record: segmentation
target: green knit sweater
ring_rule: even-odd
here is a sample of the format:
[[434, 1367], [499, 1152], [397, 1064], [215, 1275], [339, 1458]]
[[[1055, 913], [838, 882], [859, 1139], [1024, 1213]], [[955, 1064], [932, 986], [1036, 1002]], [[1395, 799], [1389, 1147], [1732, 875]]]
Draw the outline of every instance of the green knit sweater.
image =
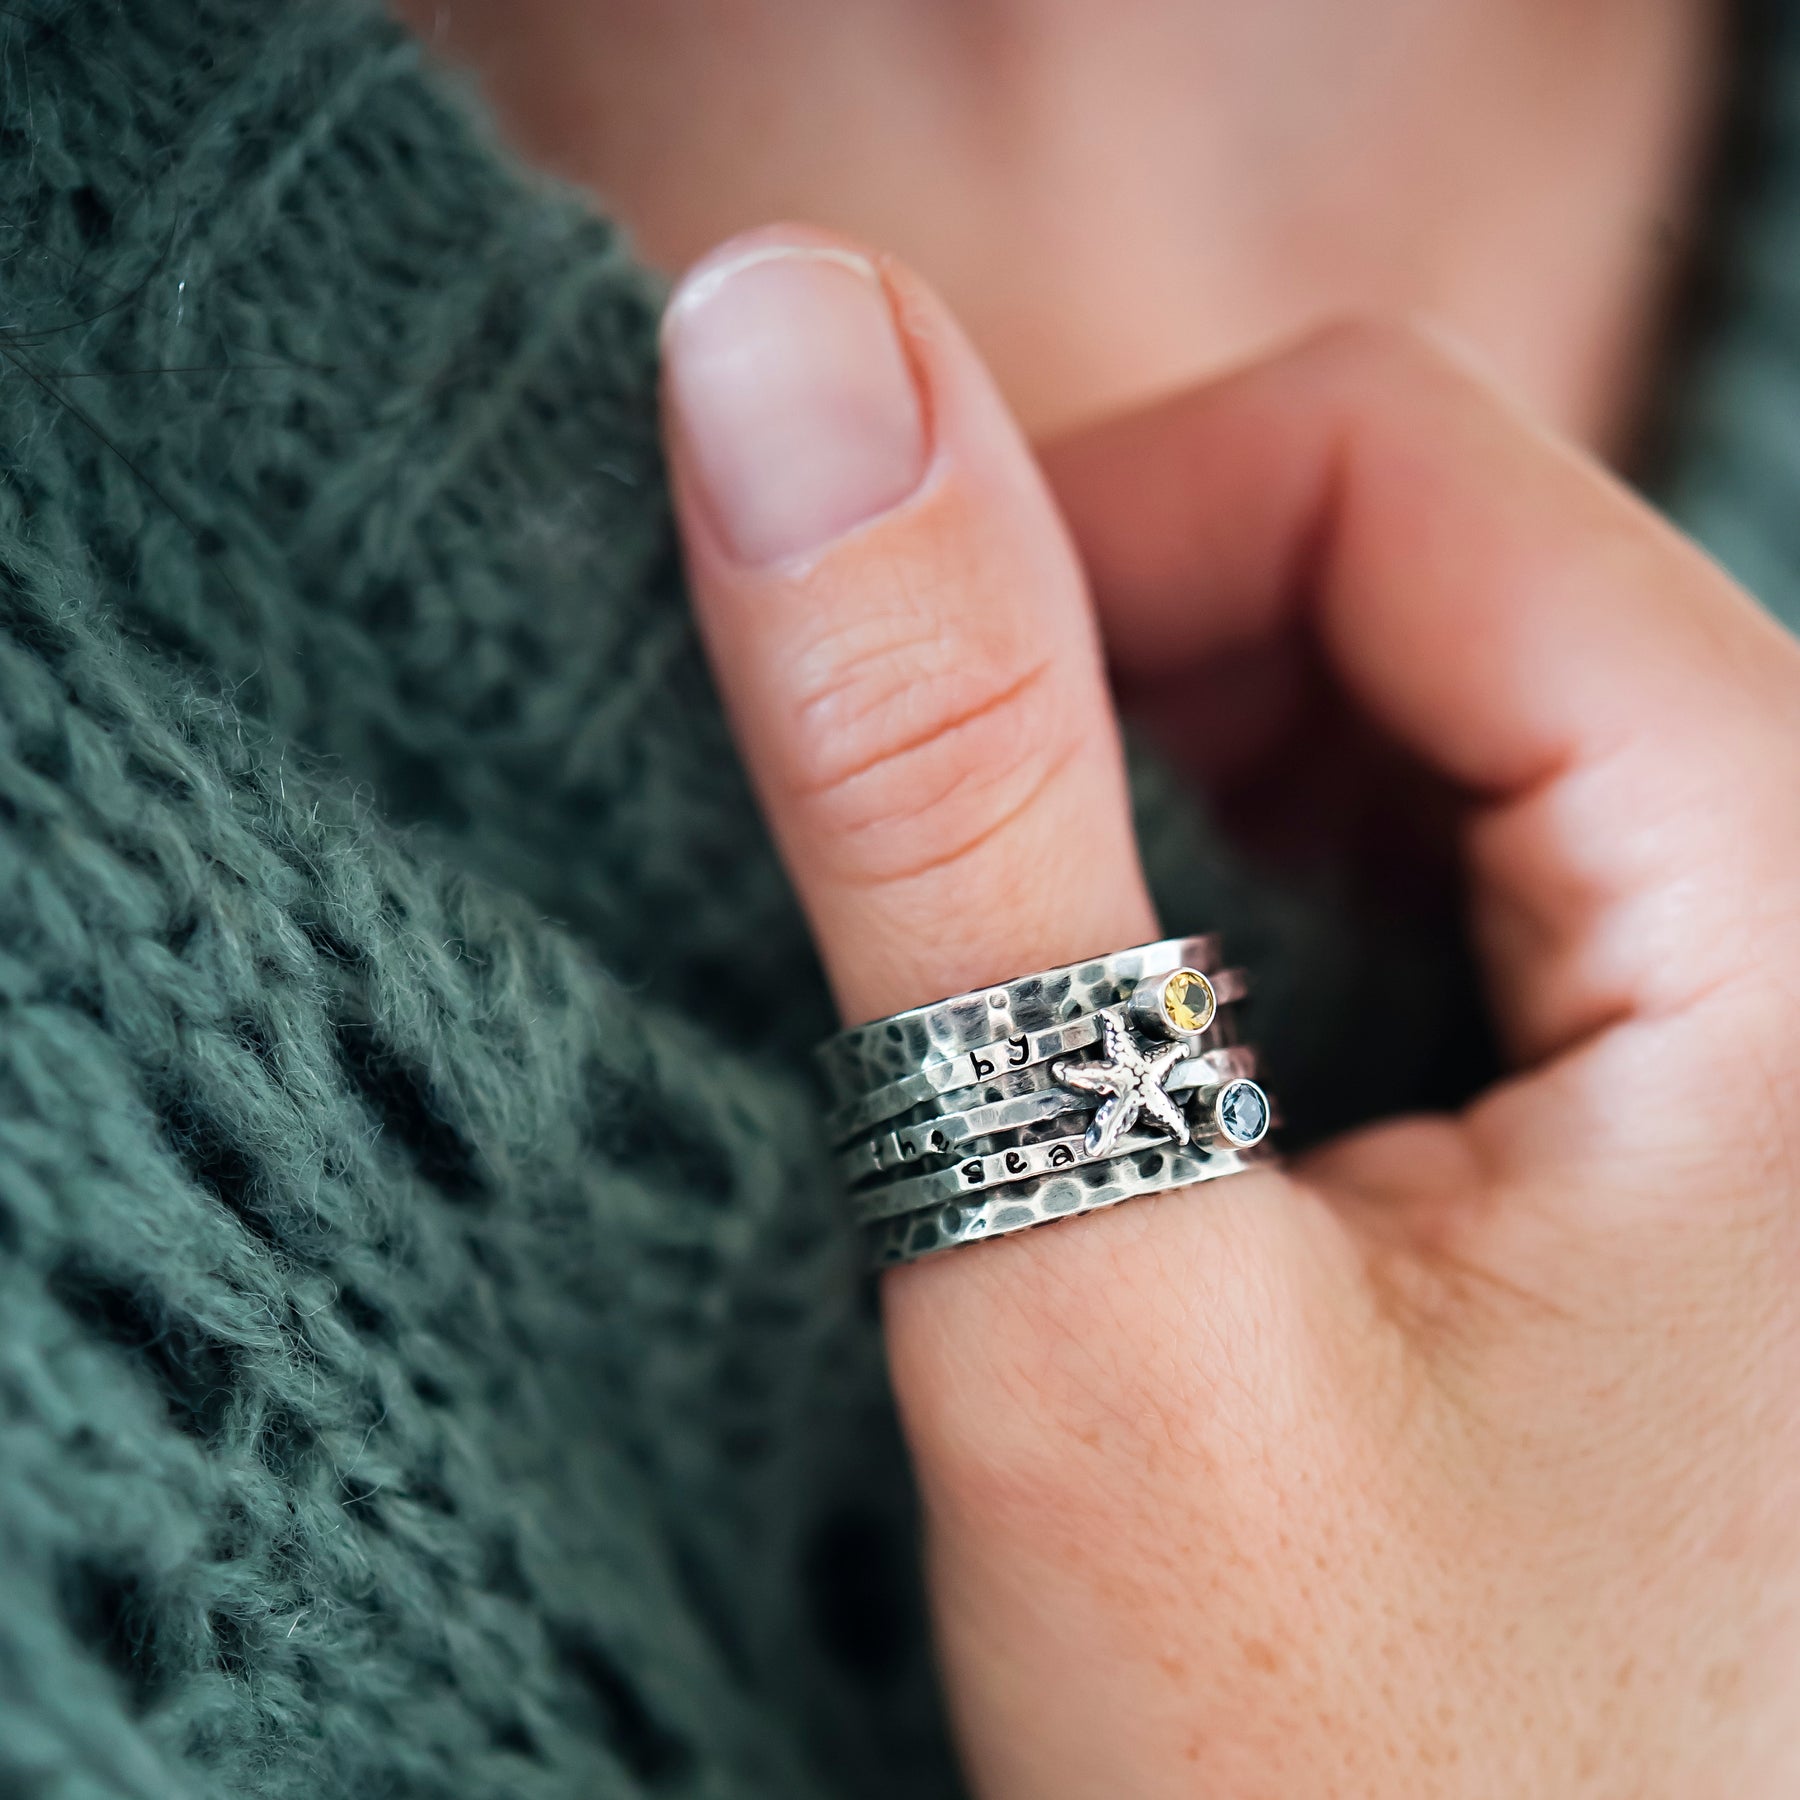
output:
[[[656, 449], [653, 286], [589, 211], [506, 161], [468, 107], [372, 9], [343, 0], [27, 0], [0, 13], [0, 1798], [815, 1796], [910, 1799], [953, 1793], [914, 1574], [912, 1502], [882, 1376], [872, 1294], [826, 1184], [803, 1050], [828, 1023], [824, 991], [725, 736], [684, 612]], [[1277, 889], [1241, 870], [1143, 773], [1144, 839], [1169, 923], [1221, 928], [1262, 980], [1257, 1027], [1301, 1132], [1459, 1091], [1480, 1066], [1460, 954], [1322, 890]], [[1800, 609], [1800, 167], [1771, 139], [1715, 264], [1728, 311], [1679, 392], [1669, 495], [1771, 601]]]

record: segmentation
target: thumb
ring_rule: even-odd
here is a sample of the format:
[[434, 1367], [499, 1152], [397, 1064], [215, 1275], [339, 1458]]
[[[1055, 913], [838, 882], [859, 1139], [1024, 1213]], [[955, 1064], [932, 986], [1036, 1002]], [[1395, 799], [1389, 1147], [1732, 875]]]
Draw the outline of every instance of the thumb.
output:
[[847, 1020], [857, 1021], [1155, 936], [1133, 840], [1119, 743], [1084, 581], [1032, 460], [980, 362], [937, 300], [906, 270], [827, 235], [785, 226], [731, 241], [688, 275], [671, 301], [664, 328], [671, 467], [698, 616], [736, 732]]
[[[1119, 740], [1084, 579], [1033, 460], [978, 359], [938, 301], [905, 269], [822, 234], [785, 227], [731, 242], [687, 277], [670, 304], [664, 335], [670, 460], [696, 610], [737, 735], [848, 1021], [866, 1019], [1150, 940], [1156, 931], [1133, 840]], [[1164, 1194], [891, 1270], [882, 1297], [894, 1384], [928, 1493], [1015, 1428], [1034, 1443], [1038, 1401], [995, 1418], [990, 1393], [1016, 1370], [1042, 1366], [1041, 1337], [1067, 1329], [1099, 1359], [1131, 1354], [1115, 1306], [1155, 1332], [1165, 1289], [1224, 1313], [1254, 1305], [1263, 1280], [1233, 1273], [1272, 1257], [1283, 1219], [1298, 1231], [1299, 1212], [1269, 1205], [1273, 1173], [1218, 1182], [1203, 1207]], [[1093, 1328], [1073, 1325], [1075, 1295]]]
[[[833, 238], [785, 227], [731, 243], [687, 276], [665, 324], [665, 428], [697, 616], [751, 773], [848, 1021], [858, 1021], [1144, 942], [1156, 934], [1132, 835], [1119, 741], [1084, 579], [1031, 457], [977, 358], [937, 301], [904, 269]], [[1204, 1202], [1167, 1192], [907, 1264], [884, 1276], [882, 1305], [893, 1385], [930, 1520], [932, 1583], [952, 1689], [968, 1703], [968, 1748], [977, 1762], [1080, 1741], [1089, 1713], [1130, 1715], [1141, 1672], [1124, 1660], [1054, 1719], [1037, 1721], [1035, 1676], [1067, 1657], [1041, 1630], [1040, 1596], [1082, 1580], [1078, 1556], [1046, 1586], [1037, 1539], [1011, 1530], [1022, 1501], [1123, 1480], [1128, 1490], [1168, 1449], [1154, 1417], [1176, 1419], [1197, 1388], [1242, 1391], [1248, 1417], [1279, 1401], [1290, 1357], [1264, 1351], [1295, 1320], [1336, 1319], [1354, 1268], [1333, 1220], [1276, 1172], [1261, 1170], [1212, 1185]], [[1252, 1347], [1217, 1359], [1195, 1351], [1213, 1341]]]

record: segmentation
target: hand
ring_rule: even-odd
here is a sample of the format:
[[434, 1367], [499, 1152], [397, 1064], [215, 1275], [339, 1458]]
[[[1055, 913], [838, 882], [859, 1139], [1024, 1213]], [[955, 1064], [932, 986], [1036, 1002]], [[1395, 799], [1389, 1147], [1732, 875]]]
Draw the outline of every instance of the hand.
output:
[[[927, 1508], [929, 1577], [950, 1699], [975, 1789], [988, 1800], [1181, 1795], [1778, 1795], [1800, 1782], [1800, 832], [1800, 652], [1707, 561], [1598, 470], [1507, 411], [1466, 372], [1402, 330], [1354, 327], [1059, 450], [1051, 461], [1121, 675], [1185, 695], [1190, 719], [1230, 700], [1213, 676], [1226, 654], [1321, 663], [1340, 700], [1458, 795], [1456, 842], [1492, 1009], [1513, 1072], [1459, 1115], [1386, 1123], [1296, 1162], [946, 1254], [884, 1278], [893, 1376]], [[695, 594], [720, 686], [849, 1021], [1157, 935], [1132, 844], [1115, 725], [1083, 562], [982, 369], [942, 309], [905, 270], [818, 235], [785, 230], [734, 242], [686, 280], [667, 321], [670, 447]], [[1259, 749], [1276, 755], [1285, 720], [1269, 709]]]

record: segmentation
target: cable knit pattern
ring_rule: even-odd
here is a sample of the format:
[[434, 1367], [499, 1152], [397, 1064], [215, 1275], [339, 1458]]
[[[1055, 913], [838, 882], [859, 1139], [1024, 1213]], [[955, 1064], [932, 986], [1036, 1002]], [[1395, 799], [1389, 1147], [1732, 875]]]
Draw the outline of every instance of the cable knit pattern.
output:
[[[4, 1800], [226, 1796], [592, 1800], [611, 1795], [916, 1797], [954, 1793], [913, 1573], [913, 1505], [881, 1370], [871, 1290], [830, 1200], [803, 1048], [828, 1021], [824, 991], [727, 742], [685, 615], [655, 445], [654, 286], [585, 207], [510, 165], [460, 96], [371, 8], [337, 0], [28, 0], [0, 14], [0, 1787]], [[1264, 981], [1258, 1027], [1303, 1129], [1455, 1091], [1480, 1063], [1460, 956], [1254, 879], [1140, 768], [1142, 830], [1168, 919], [1223, 930]], [[1749, 407], [1763, 435], [1711, 453], [1745, 482], [1719, 532], [1742, 550], [1798, 457], [1774, 403]], [[1729, 433], [1744, 370], [1708, 363], [1695, 382], [1709, 442]], [[1764, 269], [1767, 337], [1795, 316]]]

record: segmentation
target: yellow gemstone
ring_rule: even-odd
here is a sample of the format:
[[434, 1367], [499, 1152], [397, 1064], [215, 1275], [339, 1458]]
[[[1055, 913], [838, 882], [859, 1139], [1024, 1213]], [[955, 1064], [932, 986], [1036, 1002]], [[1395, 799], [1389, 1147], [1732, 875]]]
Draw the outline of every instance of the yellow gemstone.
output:
[[1214, 1018], [1217, 1003], [1213, 988], [1205, 976], [1197, 971], [1184, 968], [1167, 977], [1162, 990], [1162, 1007], [1169, 1024], [1180, 1035], [1197, 1035], [1206, 1030]]

